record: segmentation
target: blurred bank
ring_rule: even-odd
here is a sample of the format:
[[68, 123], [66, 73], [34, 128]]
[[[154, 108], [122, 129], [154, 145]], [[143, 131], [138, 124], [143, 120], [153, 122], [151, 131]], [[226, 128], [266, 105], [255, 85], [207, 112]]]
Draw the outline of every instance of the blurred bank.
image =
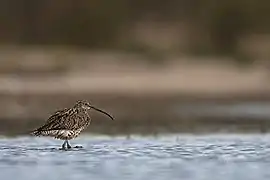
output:
[[198, 132], [229, 132], [234, 131], [255, 132], [268, 132], [270, 104], [269, 84], [270, 52], [270, 26], [268, 22], [270, 15], [270, 3], [265, 0], [234, 1], [194, 0], [145, 1], [101, 0], [82, 1], [22, 0], [1, 0], [0, 5], [0, 41], [1, 45], [0, 50], [0, 120], [2, 124], [0, 132], [6, 134], [25, 134], [48, 118], [50, 114], [59, 109], [72, 106], [77, 99], [87, 99], [95, 105], [112, 113], [116, 118], [115, 122], [109, 122], [100, 115], [93, 112], [93, 124], [88, 130], [97, 133], [117, 134], [123, 133]]

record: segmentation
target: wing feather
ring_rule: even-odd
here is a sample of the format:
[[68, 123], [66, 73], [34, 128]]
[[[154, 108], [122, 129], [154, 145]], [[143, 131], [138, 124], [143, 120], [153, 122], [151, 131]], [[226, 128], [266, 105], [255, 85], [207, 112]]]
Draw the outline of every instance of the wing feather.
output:
[[45, 132], [55, 131], [62, 130], [70, 130], [75, 131], [79, 129], [83, 129], [90, 124], [91, 119], [87, 112], [81, 111], [77, 111], [76, 109], [70, 108], [72, 109], [66, 108], [65, 109], [57, 111], [52, 115], [48, 118], [44, 125], [38, 128], [31, 133], [32, 134], [36, 136], [40, 136], [41, 135]]
[[41, 131], [59, 130], [64, 129], [71, 129], [68, 126], [68, 122], [66, 121], [69, 121], [70, 117], [74, 116], [75, 112], [73, 109], [71, 109], [65, 108], [65, 109], [57, 111], [52, 115], [48, 118], [44, 125], [40, 127], [33, 131], [34, 136], [35, 135], [39, 135]]

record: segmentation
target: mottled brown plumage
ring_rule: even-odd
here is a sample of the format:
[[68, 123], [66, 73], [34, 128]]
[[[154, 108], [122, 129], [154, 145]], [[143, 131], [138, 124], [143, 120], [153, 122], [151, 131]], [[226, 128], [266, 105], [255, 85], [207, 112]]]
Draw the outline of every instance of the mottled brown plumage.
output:
[[71, 147], [67, 141], [75, 138], [90, 124], [91, 120], [91, 119], [87, 111], [87, 110], [94, 109], [100, 112], [105, 114], [111, 118], [113, 121], [113, 117], [104, 111], [101, 110], [92, 106], [89, 102], [79, 100], [81, 101], [77, 101], [73, 108], [66, 108], [62, 110], [57, 111], [52, 115], [49, 118], [45, 123], [44, 125], [39, 128], [38, 128], [31, 133], [32, 134], [36, 136], [46, 136], [55, 137], [53, 138], [64, 140], [62, 147], [64, 150], [66, 144], [68, 148], [72, 148]]

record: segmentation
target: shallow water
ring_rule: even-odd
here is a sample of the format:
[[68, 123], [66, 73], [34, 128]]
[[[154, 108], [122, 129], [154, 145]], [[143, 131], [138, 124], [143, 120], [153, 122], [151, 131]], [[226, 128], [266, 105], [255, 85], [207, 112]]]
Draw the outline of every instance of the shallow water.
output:
[[181, 179], [194, 180], [248, 180], [252, 179], [261, 180], [270, 178], [270, 135], [220, 135], [202, 136], [180, 135], [173, 135], [169, 136], [162, 136], [157, 138], [149, 137], [132, 137], [129, 139], [119, 137], [117, 138], [89, 136], [82, 137], [76, 140], [72, 141], [72, 145], [81, 145], [85, 148], [65, 151], [58, 149], [62, 142], [48, 138], [35, 138], [25, 137], [8, 139], [4, 138], [0, 139], [0, 175], [1, 179], [12, 179], [29, 180], [33, 179], [46, 180], [93, 179], [97, 180], [102, 179], [119, 180], [123, 179], [136, 180], [148, 180], [152, 179], [159, 180], [177, 180]]

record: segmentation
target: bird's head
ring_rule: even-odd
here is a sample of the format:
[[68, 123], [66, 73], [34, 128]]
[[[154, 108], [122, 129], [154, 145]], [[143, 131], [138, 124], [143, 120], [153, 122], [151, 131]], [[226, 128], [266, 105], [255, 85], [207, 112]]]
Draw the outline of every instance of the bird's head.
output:
[[75, 105], [74, 107], [76, 108], [80, 108], [88, 110], [91, 109], [91, 105], [88, 101], [84, 100], [78, 100]]
[[104, 111], [95, 107], [88, 102], [89, 101], [83, 100], [78, 100], [75, 105], [74, 107], [77, 108], [81, 108], [87, 110], [93, 109], [104, 114], [108, 116], [113, 120], [113, 117], [111, 115]]

